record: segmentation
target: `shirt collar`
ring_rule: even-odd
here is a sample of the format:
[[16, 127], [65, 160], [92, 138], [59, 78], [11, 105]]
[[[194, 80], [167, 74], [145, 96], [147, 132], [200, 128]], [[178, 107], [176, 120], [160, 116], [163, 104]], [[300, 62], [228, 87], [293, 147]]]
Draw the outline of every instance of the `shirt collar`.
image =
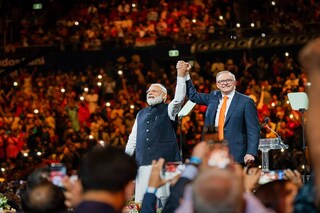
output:
[[[235, 90], [232, 91], [232, 92], [225, 96], [229, 97], [228, 98], [228, 100], [232, 100], [233, 96], [234, 98]], [[225, 95], [221, 94], [222, 95], [221, 98], [223, 99]]]

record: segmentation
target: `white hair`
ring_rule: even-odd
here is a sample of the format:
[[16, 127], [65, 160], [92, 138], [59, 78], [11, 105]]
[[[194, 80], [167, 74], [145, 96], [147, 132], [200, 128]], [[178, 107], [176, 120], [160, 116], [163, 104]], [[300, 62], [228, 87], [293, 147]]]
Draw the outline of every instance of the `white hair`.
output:
[[162, 84], [158, 83], [154, 83], [149, 86], [151, 87], [152, 86], [156, 86], [160, 87], [163, 93], [167, 94], [167, 90]]
[[216, 74], [216, 82], [218, 78], [218, 76], [220, 76], [222, 74], [229, 74], [235, 82], [236, 80], [235, 75], [229, 71], [225, 70], [221, 71]]

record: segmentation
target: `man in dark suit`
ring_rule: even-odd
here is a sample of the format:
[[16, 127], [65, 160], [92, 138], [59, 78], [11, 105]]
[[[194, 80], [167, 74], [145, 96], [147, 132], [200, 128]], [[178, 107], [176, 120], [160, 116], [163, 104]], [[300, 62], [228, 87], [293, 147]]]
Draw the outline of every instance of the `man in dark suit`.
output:
[[[229, 148], [231, 154], [236, 162], [247, 164], [254, 161], [258, 153], [258, 145], [260, 137], [260, 130], [258, 116], [255, 104], [251, 98], [236, 91], [236, 78], [230, 71], [222, 71], [216, 74], [216, 85], [219, 90], [212, 91], [210, 94], [198, 93], [190, 78], [188, 71], [190, 69], [190, 65], [185, 71], [185, 77], [187, 89], [186, 94], [189, 100], [198, 104], [207, 106], [205, 117], [205, 127], [216, 129], [218, 133], [220, 112], [222, 108], [224, 97], [226, 96], [225, 110], [222, 116], [224, 116], [224, 123], [220, 126], [222, 138], [218, 139], [220, 140], [224, 139], [228, 142]], [[178, 63], [177, 68], [183, 65]]]

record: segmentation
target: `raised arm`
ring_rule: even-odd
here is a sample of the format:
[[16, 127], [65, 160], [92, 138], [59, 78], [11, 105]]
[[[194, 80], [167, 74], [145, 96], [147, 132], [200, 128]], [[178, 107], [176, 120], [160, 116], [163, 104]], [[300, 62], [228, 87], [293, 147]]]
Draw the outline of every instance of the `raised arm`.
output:
[[188, 69], [189, 64], [186, 63], [182, 61], [178, 61], [177, 66], [176, 64], [177, 72], [177, 81], [174, 98], [169, 104], [168, 109], [168, 114], [171, 120], [175, 120], [175, 118], [179, 111], [180, 110], [185, 98], [186, 90], [185, 76]]

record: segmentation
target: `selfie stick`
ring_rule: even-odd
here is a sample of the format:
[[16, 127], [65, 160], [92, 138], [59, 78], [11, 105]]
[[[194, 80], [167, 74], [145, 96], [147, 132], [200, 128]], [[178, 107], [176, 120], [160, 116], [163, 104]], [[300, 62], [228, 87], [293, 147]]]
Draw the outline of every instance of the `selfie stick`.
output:
[[189, 114], [196, 104], [192, 102], [189, 99], [186, 104], [183, 107], [178, 114], [179, 123], [180, 131], [180, 151], [181, 159], [183, 158], [182, 153], [183, 155], [182, 150], [182, 142], [183, 138], [182, 131], [182, 118]]
[[298, 110], [301, 114], [302, 135], [302, 140], [303, 160], [303, 167], [304, 165], [303, 172], [303, 180], [304, 184], [307, 180], [306, 169], [306, 150], [305, 133], [304, 114], [308, 107], [309, 102], [307, 94], [303, 92], [296, 92], [292, 93], [289, 93], [288, 96], [290, 104], [293, 110]]

